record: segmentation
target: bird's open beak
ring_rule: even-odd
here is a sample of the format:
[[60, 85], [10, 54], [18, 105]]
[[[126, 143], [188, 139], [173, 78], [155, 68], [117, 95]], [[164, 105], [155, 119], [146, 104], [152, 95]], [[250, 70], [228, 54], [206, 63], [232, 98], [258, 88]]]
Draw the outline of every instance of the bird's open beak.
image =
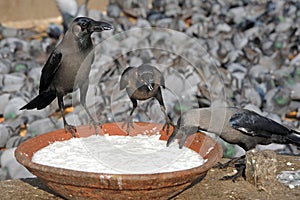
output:
[[101, 32], [105, 30], [109, 30], [113, 29], [113, 26], [111, 24], [101, 21], [94, 21], [92, 25], [93, 25], [92, 27], [92, 31], [95, 32]]

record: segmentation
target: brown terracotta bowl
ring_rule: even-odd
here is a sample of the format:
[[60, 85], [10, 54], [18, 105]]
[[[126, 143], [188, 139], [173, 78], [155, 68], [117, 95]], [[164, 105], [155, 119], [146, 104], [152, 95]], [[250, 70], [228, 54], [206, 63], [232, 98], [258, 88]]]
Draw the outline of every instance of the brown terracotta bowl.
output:
[[[35, 163], [31, 161], [33, 154], [40, 149], [56, 141], [67, 140], [71, 138], [71, 134], [66, 134], [63, 128], [55, 131], [40, 135], [25, 142], [20, 145], [15, 152], [16, 159], [32, 173], [42, 180], [48, 187], [62, 196], [68, 199], [147, 199], [168, 199], [172, 197], [198, 182], [205, 176], [207, 171], [217, 163], [222, 158], [222, 149], [214, 140], [202, 133], [195, 134], [192, 139], [187, 140], [188, 147], [199, 153], [207, 162], [200, 166], [186, 170], [162, 173], [148, 174], [115, 174], [95, 173], [71, 170], [47, 166]], [[108, 123], [103, 125], [100, 134], [127, 135], [126, 131], [121, 128], [121, 123]], [[160, 130], [163, 124], [147, 123], [140, 122], [134, 124], [135, 128], [130, 133], [131, 136], [137, 135], [145, 130], [149, 130], [156, 126]], [[94, 134], [94, 130], [89, 128], [89, 126], [79, 126], [77, 129], [79, 137], [85, 137]], [[168, 137], [165, 131], [160, 131], [161, 136], [160, 140], [167, 140]]]

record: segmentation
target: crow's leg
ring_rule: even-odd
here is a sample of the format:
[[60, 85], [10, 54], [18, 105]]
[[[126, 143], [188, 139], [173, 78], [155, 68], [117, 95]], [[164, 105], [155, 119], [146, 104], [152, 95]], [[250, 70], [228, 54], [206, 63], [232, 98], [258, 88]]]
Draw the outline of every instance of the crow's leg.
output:
[[176, 138], [177, 140], [178, 134], [178, 129], [179, 128], [175, 127], [170, 137], [168, 138], [166, 146], [168, 147]]
[[155, 97], [158, 101], [160, 105], [161, 109], [162, 113], [163, 112], [165, 119], [165, 123], [162, 129], [165, 130], [163, 129], [167, 128], [166, 131], [167, 135], [168, 135], [170, 131], [170, 127], [171, 125], [174, 126], [168, 116], [166, 112], [166, 110], [163, 99], [162, 95], [161, 88], [159, 87], [157, 92], [155, 96]]
[[76, 138], [76, 134], [77, 130], [75, 126], [71, 125], [68, 124], [65, 118], [64, 107], [63, 96], [61, 95], [57, 95], [58, 99], [58, 105], [61, 112], [63, 118], [64, 128], [67, 134], [67, 132], [70, 132], [74, 138], [75, 136]]
[[97, 122], [93, 117], [89, 111], [86, 104], [86, 95], [88, 87], [88, 84], [83, 84], [81, 88], [80, 89], [80, 102], [84, 108], [89, 117], [90, 121], [89, 124], [91, 129], [92, 125], [93, 126], [95, 130], [96, 135], [98, 135], [99, 134], [97, 126], [100, 126], [98, 127], [102, 128], [102, 124], [101, 122]]
[[97, 126], [100, 126], [98, 127], [102, 128], [102, 123], [100, 122], [95, 121], [95, 120], [90, 113], [86, 105], [87, 104], [83, 104], [83, 106], [90, 119], [89, 126], [90, 124], [90, 128], [93, 126], [95, 130], [96, 135], [97, 135], [99, 134]]
[[245, 155], [243, 155], [243, 156], [235, 158], [233, 158], [227, 162], [223, 164], [221, 163], [217, 163], [219, 164], [215, 166], [217, 167], [221, 169], [222, 169], [226, 168], [230, 166], [231, 167], [235, 167], [237, 171], [237, 173], [233, 175], [229, 176], [225, 176], [220, 180], [230, 180], [235, 181], [238, 177], [242, 176], [245, 177], [245, 170], [246, 166], [245, 159]]
[[123, 129], [126, 123], [127, 126], [126, 131], [128, 135], [130, 131], [130, 127], [134, 128], [133, 122], [132, 115], [134, 111], [137, 107], [137, 100], [133, 98], [130, 98], [131, 102], [132, 100], [133, 107], [130, 113], [130, 115], [126, 122], [125, 121], [122, 125], [122, 127]]
[[245, 155], [243, 155], [243, 156], [230, 159], [228, 162], [224, 163], [218, 163], [218, 165], [216, 165], [216, 167], [221, 169], [229, 167], [235, 167], [236, 164], [244, 163], [245, 161]]
[[245, 173], [246, 165], [244, 164], [239, 164], [241, 165], [236, 165], [235, 167], [237, 171], [238, 172], [234, 174], [229, 176], [225, 176], [220, 179], [221, 180], [228, 180], [237, 181], [235, 180], [239, 177], [244, 177], [245, 179]]
[[165, 123], [162, 129], [165, 130], [163, 129], [167, 128], [166, 131], [167, 135], [168, 135], [170, 131], [170, 127], [171, 125], [174, 126], [168, 116], [166, 112], [166, 110], [164, 106], [161, 106], [161, 109], [164, 115], [165, 119]]

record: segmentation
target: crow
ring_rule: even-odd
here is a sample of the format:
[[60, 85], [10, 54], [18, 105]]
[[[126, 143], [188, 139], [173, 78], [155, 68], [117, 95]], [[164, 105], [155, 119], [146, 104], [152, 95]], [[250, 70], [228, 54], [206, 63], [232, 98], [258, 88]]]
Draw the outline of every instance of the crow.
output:
[[108, 23], [100, 21], [95, 21], [92, 19], [84, 17], [75, 18], [71, 24], [63, 39], [52, 52], [45, 64], [42, 70], [39, 89], [39, 95], [20, 109], [42, 109], [49, 105], [57, 96], [58, 100], [58, 105], [62, 115], [65, 131], [71, 133], [73, 137], [75, 137], [76, 127], [68, 124], [65, 118], [63, 97], [67, 94], [79, 89], [80, 91], [80, 101], [89, 116], [96, 131], [96, 135], [98, 133], [97, 128], [98, 124], [93, 118], [86, 106], [86, 95], [88, 88], [88, 80], [89, 74], [94, 57], [93, 51], [93, 44], [91, 38], [91, 34], [94, 32], [99, 32], [112, 29], [113, 27]]
[[[202, 108], [189, 110], [180, 117], [174, 130], [167, 142], [167, 147], [176, 138], [180, 138], [179, 148], [182, 148], [188, 136], [193, 134], [200, 130], [215, 133], [221, 137], [224, 140], [229, 143], [238, 145], [246, 151], [253, 149], [259, 144], [266, 145], [273, 143], [284, 144], [293, 144], [300, 147], [300, 133], [284, 126], [276, 122], [253, 111], [232, 107], [217, 107], [215, 108]], [[236, 175], [227, 178], [237, 178]], [[224, 167], [231, 163], [229, 162], [222, 167]], [[241, 175], [242, 171], [237, 173]]]
[[132, 122], [132, 115], [137, 106], [137, 100], [146, 100], [153, 97], [153, 98], [157, 99], [160, 105], [162, 111], [164, 115], [166, 122], [163, 127], [164, 130], [167, 126], [167, 133], [169, 132], [171, 121], [166, 113], [166, 109], [164, 103], [161, 90], [161, 87], [165, 88], [165, 83], [164, 78], [161, 72], [156, 68], [149, 64], [143, 64], [138, 67], [129, 67], [124, 70], [121, 76], [120, 83], [120, 90], [126, 89], [126, 91], [133, 105], [133, 107], [130, 113], [130, 118], [127, 124], [127, 133], [129, 133], [129, 126], [133, 127]]

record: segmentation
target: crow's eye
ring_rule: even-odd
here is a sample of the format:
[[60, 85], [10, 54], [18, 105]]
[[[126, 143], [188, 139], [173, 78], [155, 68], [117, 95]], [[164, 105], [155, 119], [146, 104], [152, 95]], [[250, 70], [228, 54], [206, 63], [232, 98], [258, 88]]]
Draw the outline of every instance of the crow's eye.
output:
[[87, 22], [84, 22], [81, 24], [82, 28], [87, 28], [88, 24]]

